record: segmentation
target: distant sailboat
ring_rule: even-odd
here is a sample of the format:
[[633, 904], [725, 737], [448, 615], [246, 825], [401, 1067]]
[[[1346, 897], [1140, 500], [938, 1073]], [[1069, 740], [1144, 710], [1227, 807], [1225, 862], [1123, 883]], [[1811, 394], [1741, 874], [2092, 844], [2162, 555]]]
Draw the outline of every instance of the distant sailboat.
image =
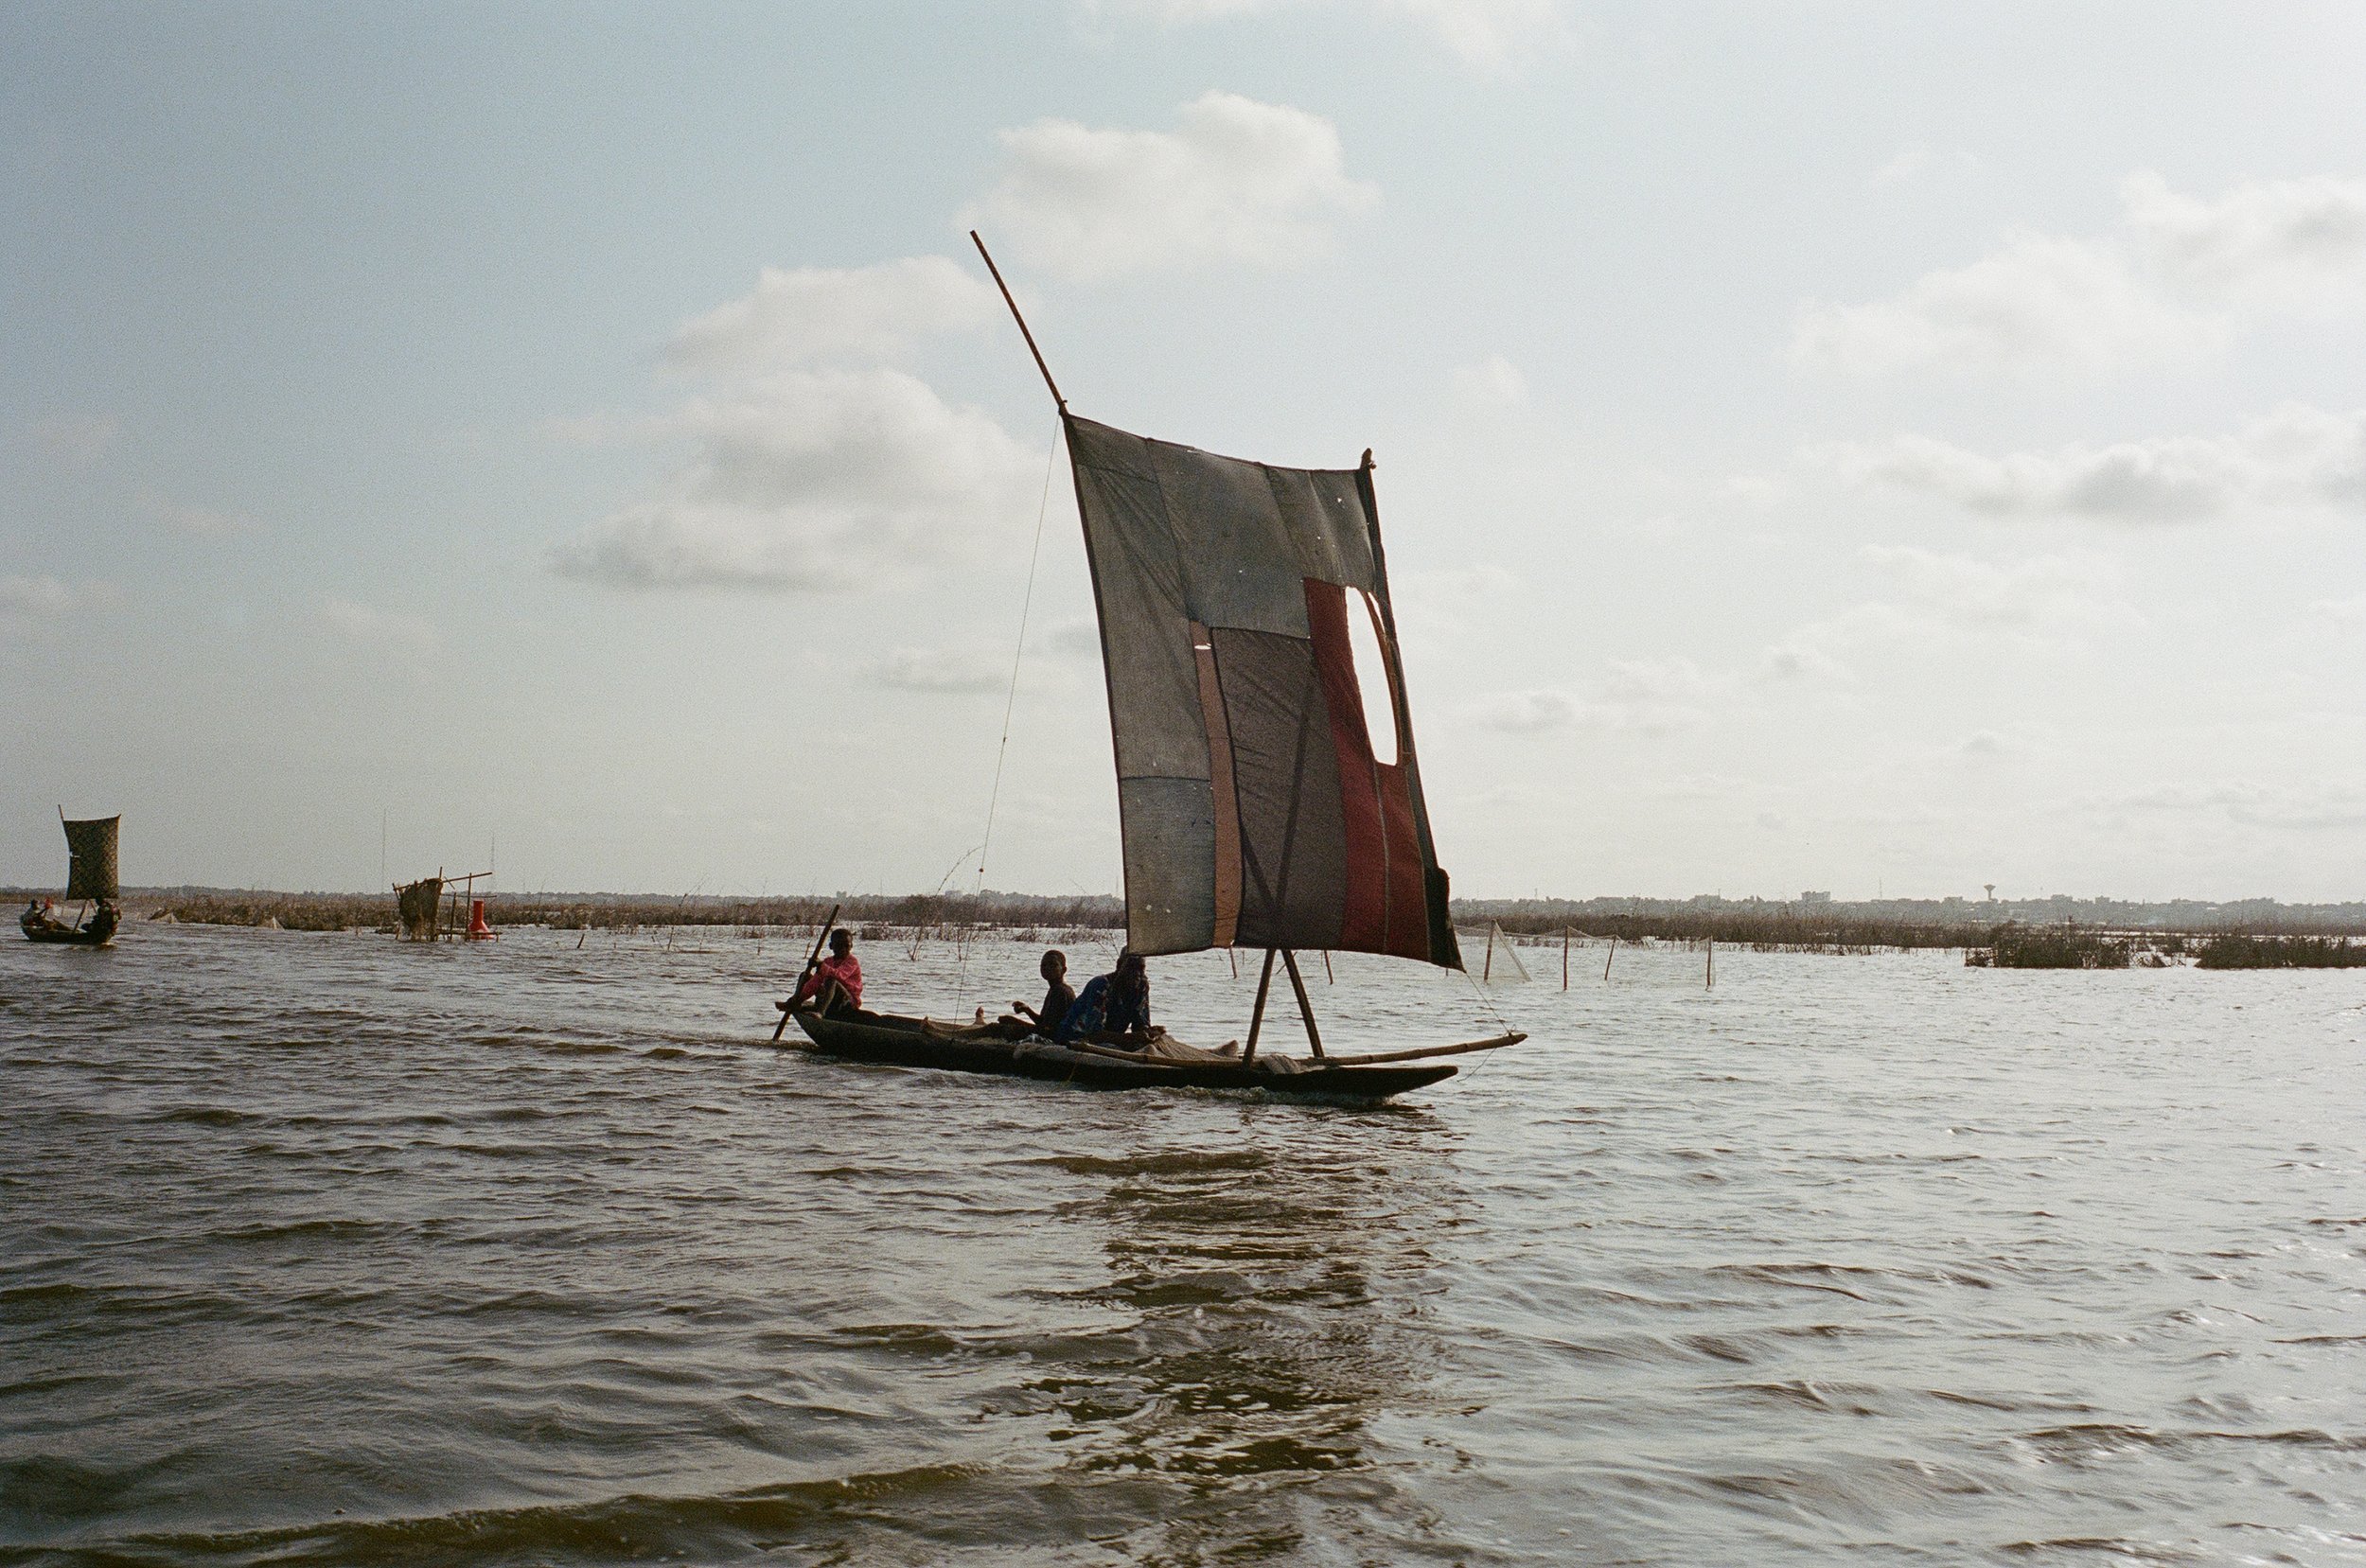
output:
[[119, 897], [117, 859], [119, 817], [79, 820], [65, 819], [61, 810], [61, 819], [69, 849], [70, 866], [65, 899], [96, 902], [88, 919], [78, 924], [58, 920], [40, 905], [27, 906], [19, 923], [28, 941], [98, 947], [110, 943], [121, 919], [114, 902]]
[[[1420, 782], [1374, 499], [1370, 452], [1353, 469], [1298, 469], [1233, 459], [1126, 432], [1072, 415], [1056, 388], [1095, 590], [1112, 727], [1122, 840], [1128, 947], [1143, 958], [1243, 946], [1265, 950], [1245, 1047], [1234, 1055], [1159, 1043], [1145, 1050], [1054, 1047], [886, 1014], [794, 1014], [819, 1049], [853, 1057], [1123, 1086], [1173, 1083], [1377, 1098], [1453, 1075], [1455, 1066], [1421, 1059], [1516, 1044], [1524, 1035], [1352, 1057], [1326, 1055], [1294, 953], [1302, 949], [1370, 953], [1462, 969]], [[1305, 1021], [1311, 1058], [1258, 1058], [1257, 1048], [1277, 958], [1285, 968]]]

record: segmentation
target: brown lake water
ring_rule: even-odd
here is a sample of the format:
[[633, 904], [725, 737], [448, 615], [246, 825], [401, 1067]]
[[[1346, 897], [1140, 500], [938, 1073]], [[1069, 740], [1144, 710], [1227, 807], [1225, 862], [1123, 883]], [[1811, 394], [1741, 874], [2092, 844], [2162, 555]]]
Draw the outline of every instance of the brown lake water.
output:
[[[1564, 995], [1556, 951], [1525, 954], [1539, 979], [1487, 995], [1532, 1041], [1388, 1108], [1357, 1109], [1182, 1092], [1121, 1094], [838, 1064], [765, 1045], [789, 942], [517, 932], [494, 947], [142, 925], [96, 955], [0, 943], [0, 1563], [1805, 1563], [2366, 1562], [2366, 973], [1967, 972], [1952, 954], [1856, 958], [1721, 953], [1712, 993], [1692, 952], [1582, 951]], [[1334, 1049], [1373, 1048], [1494, 1031], [1469, 986], [1406, 965], [1346, 959], [1313, 989]], [[1033, 946], [865, 945], [873, 1005], [949, 1014], [1034, 993]], [[1202, 1044], [1239, 1033], [1254, 980], [1204, 955], [1153, 962], [1157, 1015]]]

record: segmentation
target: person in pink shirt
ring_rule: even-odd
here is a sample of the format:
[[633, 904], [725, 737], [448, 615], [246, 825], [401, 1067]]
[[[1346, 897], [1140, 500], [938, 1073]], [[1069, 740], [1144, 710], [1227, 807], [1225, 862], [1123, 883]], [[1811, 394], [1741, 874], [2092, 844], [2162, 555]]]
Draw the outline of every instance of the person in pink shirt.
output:
[[792, 1011], [813, 1005], [825, 1013], [858, 1010], [861, 1002], [863, 980], [859, 962], [853, 953], [853, 935], [842, 927], [831, 933], [829, 956], [820, 960], [803, 978], [789, 1004]]

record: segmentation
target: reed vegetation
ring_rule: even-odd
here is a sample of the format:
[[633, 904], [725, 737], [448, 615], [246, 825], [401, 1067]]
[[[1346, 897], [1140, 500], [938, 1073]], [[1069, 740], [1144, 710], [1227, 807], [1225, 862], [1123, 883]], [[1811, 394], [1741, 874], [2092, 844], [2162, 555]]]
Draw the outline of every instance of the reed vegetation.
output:
[[1957, 924], [1819, 914], [1779, 906], [1761, 912], [1732, 910], [1682, 910], [1592, 916], [1577, 924], [1544, 915], [1514, 914], [1492, 917], [1510, 936], [1558, 941], [1566, 927], [1580, 939], [1616, 940], [1625, 946], [1651, 942], [1706, 943], [1756, 950], [1863, 954], [1884, 949], [1962, 947], [1982, 934]]
[[[2366, 944], [2329, 915], [2304, 923], [2288, 911], [2267, 911], [2247, 928], [2223, 910], [2224, 925], [2181, 932], [2037, 919], [1970, 924], [1958, 909], [1878, 912], [1864, 906], [1698, 900], [1651, 908], [1532, 900], [1516, 905], [1457, 900], [1453, 913], [1458, 927], [1494, 921], [1523, 946], [1556, 945], [1563, 940], [1637, 946], [1716, 944], [1759, 951], [1848, 955], [1904, 949], [1966, 949], [1968, 963], [2003, 967], [2098, 969], [2163, 964], [2193, 954], [2201, 968], [2366, 967]], [[986, 934], [1078, 949], [1123, 942], [1124, 905], [1112, 896], [986, 893], [760, 896], [503, 892], [487, 897], [486, 917], [496, 928], [526, 926], [612, 932], [725, 930], [747, 939], [812, 939], [831, 910], [863, 941], [916, 947], [926, 941], [961, 944]], [[314, 932], [395, 930], [394, 895], [181, 888], [127, 890], [128, 918]]]
[[2366, 945], [2357, 945], [2341, 938], [2223, 935], [2212, 938], [2198, 948], [2195, 966], [2205, 969], [2337, 968], [2366, 967]]
[[2026, 926], [2008, 925], [1992, 931], [1987, 948], [1968, 950], [1967, 964], [2005, 968], [2093, 970], [2128, 968], [2132, 959], [2131, 942], [2074, 925]]
[[[611, 930], [689, 927], [733, 927], [752, 936], [813, 930], [838, 907], [839, 922], [866, 940], [908, 939], [912, 932], [953, 934], [984, 927], [1100, 934], [1123, 925], [1122, 903], [1113, 897], [986, 894], [727, 897], [715, 896], [504, 893], [486, 896], [486, 918], [492, 925]], [[275, 919], [281, 929], [310, 931], [394, 929], [394, 894], [290, 893], [244, 890], [179, 889], [132, 893], [124, 902], [133, 920], [170, 915], [177, 923], [259, 927]]]

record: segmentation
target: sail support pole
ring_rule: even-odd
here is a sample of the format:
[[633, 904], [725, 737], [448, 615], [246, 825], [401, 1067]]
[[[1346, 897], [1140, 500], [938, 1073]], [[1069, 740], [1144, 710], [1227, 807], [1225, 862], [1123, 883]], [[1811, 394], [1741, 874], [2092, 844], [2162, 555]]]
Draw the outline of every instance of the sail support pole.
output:
[[1325, 1054], [1307, 991], [1292, 952], [1286, 949], [1280, 954], [1298, 1002], [1313, 1055], [1316, 1058], [1323, 1058]]
[[1263, 1013], [1265, 1009], [1277, 951], [1268, 947], [1261, 975], [1252, 1013], [1252, 1017], [1242, 1058], [1244, 1066], [1254, 1059]]
[[1496, 1037], [1460, 1044], [1382, 1052], [1333, 1057], [1328, 1059], [1334, 1066], [1359, 1066], [1415, 1060], [1501, 1048], [1519, 1044], [1528, 1038], [1525, 1032], [1512, 1031]]
[[1002, 295], [1059, 410], [1066, 414], [1066, 399], [1060, 393], [1036, 343], [998, 269], [977, 231], [971, 230], [970, 236]]

